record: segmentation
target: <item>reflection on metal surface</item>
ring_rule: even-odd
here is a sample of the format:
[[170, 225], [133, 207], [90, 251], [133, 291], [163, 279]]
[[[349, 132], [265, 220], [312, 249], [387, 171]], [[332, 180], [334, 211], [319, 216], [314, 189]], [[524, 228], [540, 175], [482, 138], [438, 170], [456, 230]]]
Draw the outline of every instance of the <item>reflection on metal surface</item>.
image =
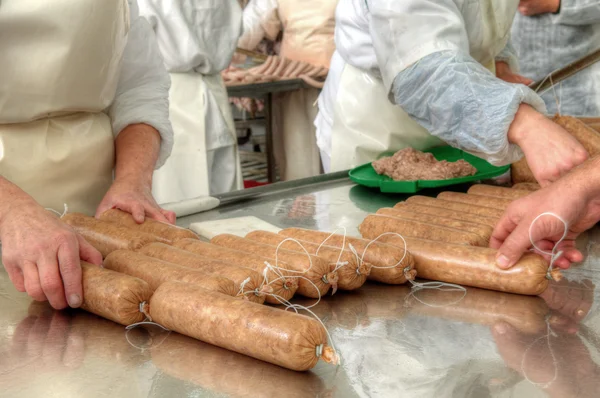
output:
[[[325, 297], [313, 310], [324, 321], [342, 357], [340, 368], [319, 364], [311, 372], [297, 373], [214, 347], [174, 333], [166, 335], [155, 329], [133, 329], [128, 336], [134, 346], [127, 342], [124, 327], [79, 311], [59, 312], [31, 301], [12, 287], [6, 273], [0, 269], [0, 396], [15, 397], [227, 397], [474, 397], [596, 397], [600, 388], [600, 242], [598, 230], [589, 235], [586, 263], [564, 272], [565, 280], [553, 284], [539, 297], [528, 297], [469, 288], [465, 298], [451, 305], [461, 293], [424, 290], [413, 292], [409, 286], [392, 286], [369, 283], [357, 290]], [[393, 204], [396, 199], [373, 191], [360, 191], [360, 201], [351, 185], [334, 184], [330, 186], [306, 187], [227, 206], [180, 220], [182, 226], [199, 221], [247, 216], [255, 216], [279, 227], [293, 226], [331, 230], [341, 225], [357, 236], [357, 227], [368, 211]], [[296, 299], [297, 304], [309, 305], [316, 300]]]

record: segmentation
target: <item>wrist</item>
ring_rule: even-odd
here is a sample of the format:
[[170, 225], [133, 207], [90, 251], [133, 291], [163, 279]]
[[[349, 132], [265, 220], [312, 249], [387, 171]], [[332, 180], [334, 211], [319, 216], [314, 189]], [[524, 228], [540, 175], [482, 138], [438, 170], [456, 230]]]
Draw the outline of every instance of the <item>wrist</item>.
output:
[[526, 150], [528, 138], [531, 136], [530, 131], [535, 126], [539, 126], [540, 123], [544, 123], [548, 121], [546, 117], [527, 104], [521, 103], [509, 128], [507, 136], [509, 143], [518, 145], [522, 150]]
[[8, 214], [17, 210], [39, 206], [39, 204], [29, 195], [22, 190], [16, 185], [2, 177], [0, 177], [0, 228], [3, 224]]

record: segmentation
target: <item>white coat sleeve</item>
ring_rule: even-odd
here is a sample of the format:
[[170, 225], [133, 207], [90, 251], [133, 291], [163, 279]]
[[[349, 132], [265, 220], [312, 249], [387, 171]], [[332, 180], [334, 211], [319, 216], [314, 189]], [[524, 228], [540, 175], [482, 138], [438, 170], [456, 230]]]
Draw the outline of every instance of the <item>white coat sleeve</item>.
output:
[[254, 50], [265, 37], [270, 40], [275, 40], [282, 28], [278, 13], [278, 7], [277, 0], [251, 0], [244, 9], [242, 18], [243, 22], [243, 33], [238, 42], [238, 47], [247, 50]]
[[161, 167], [169, 156], [173, 145], [173, 132], [169, 117], [169, 100], [170, 78], [165, 68], [157, 46], [155, 36], [148, 22], [139, 16], [136, 0], [130, 0], [131, 25], [126, 46], [123, 54], [121, 70], [115, 99], [107, 111], [112, 121], [112, 127], [116, 137], [123, 129], [132, 124], [144, 123], [153, 127], [161, 134], [161, 147], [156, 167]]
[[402, 1], [380, 0], [367, 0], [371, 17], [370, 28], [378, 61], [384, 82], [390, 91], [390, 99], [405, 110], [412, 118], [434, 135], [451, 145], [483, 158], [496, 165], [508, 164], [522, 158], [522, 153], [516, 145], [509, 144], [507, 137], [508, 130], [521, 103], [527, 103], [545, 113], [545, 106], [541, 98], [526, 86], [507, 83], [498, 79], [469, 55], [469, 45], [463, 18], [455, 3], [450, 0], [412, 0]]
[[600, 0], [561, 0], [559, 12], [555, 14], [551, 14], [553, 22], [558, 24], [573, 25], [588, 25], [600, 23]]

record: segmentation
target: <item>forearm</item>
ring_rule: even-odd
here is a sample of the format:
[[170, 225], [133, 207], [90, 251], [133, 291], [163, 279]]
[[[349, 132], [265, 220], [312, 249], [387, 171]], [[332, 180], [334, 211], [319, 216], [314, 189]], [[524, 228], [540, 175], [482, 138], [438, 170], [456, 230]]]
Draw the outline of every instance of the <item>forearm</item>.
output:
[[161, 144], [161, 140], [160, 135], [157, 130], [150, 126], [145, 124], [133, 124], [122, 130], [115, 141], [115, 151], [116, 155], [115, 176], [115, 180], [125, 180], [142, 184], [149, 187], [151, 186], [153, 172], [158, 158]]
[[562, 189], [566, 190], [574, 195], [582, 195], [589, 201], [600, 201], [600, 156], [595, 156], [574, 169], [561, 180], [564, 185]]
[[2, 225], [2, 221], [7, 213], [15, 206], [19, 206], [27, 204], [34, 204], [36, 203], [34, 199], [15, 184], [0, 175], [0, 225]]

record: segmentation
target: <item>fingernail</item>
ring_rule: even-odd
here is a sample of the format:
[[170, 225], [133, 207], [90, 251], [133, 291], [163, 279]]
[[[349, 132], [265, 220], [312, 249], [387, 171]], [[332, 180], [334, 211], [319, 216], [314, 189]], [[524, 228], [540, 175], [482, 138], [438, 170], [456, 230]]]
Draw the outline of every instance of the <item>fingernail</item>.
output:
[[69, 306], [73, 308], [77, 308], [80, 307], [81, 303], [81, 299], [79, 295], [75, 294], [73, 294], [69, 296], [68, 300]]
[[494, 328], [495, 332], [501, 335], [503, 335], [507, 333], [508, 332], [508, 328], [507, 327], [504, 323], [502, 323], [494, 325]]
[[496, 259], [496, 264], [502, 268], [508, 268], [510, 265], [510, 261], [507, 256], [502, 255], [498, 255]]

